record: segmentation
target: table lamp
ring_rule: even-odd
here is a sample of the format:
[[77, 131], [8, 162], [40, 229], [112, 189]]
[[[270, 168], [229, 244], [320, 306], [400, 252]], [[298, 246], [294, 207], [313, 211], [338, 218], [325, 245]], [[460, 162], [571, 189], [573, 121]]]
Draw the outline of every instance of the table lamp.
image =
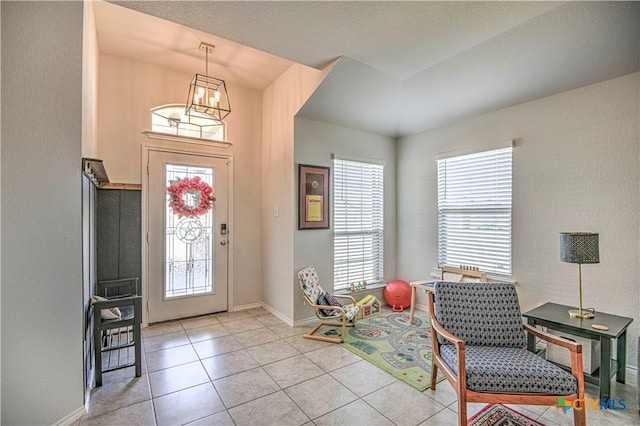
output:
[[586, 264], [599, 263], [599, 252], [598, 233], [576, 232], [560, 232], [560, 256], [562, 262], [577, 263], [579, 272], [579, 301], [580, 305], [578, 310], [569, 310], [569, 315], [573, 318], [579, 318], [586, 319], [595, 317], [593, 313], [582, 309], [582, 293], [581, 270], [581, 265]]

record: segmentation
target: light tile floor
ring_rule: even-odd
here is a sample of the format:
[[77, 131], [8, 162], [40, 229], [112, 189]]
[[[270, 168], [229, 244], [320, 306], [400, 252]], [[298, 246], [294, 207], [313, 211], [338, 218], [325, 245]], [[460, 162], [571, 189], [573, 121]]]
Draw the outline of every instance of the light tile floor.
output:
[[[143, 374], [139, 379], [134, 376], [133, 367], [104, 374], [102, 387], [93, 389], [89, 411], [80, 421], [80, 425], [324, 425], [411, 425], [436, 426], [457, 425], [457, 400], [455, 392], [446, 381], [439, 383], [437, 389], [420, 392], [336, 344], [301, 338], [307, 328], [291, 328], [262, 308], [218, 314], [160, 324], [143, 329]], [[589, 425], [640, 425], [634, 387], [613, 382], [612, 386], [614, 399], [625, 398], [627, 409], [619, 411], [587, 411], [587, 420]], [[549, 426], [573, 424], [573, 416], [552, 407], [530, 406], [513, 406], [517, 410]], [[472, 416], [486, 405], [469, 403], [467, 415]], [[598, 388], [592, 385], [587, 385], [588, 397], [594, 398]]]

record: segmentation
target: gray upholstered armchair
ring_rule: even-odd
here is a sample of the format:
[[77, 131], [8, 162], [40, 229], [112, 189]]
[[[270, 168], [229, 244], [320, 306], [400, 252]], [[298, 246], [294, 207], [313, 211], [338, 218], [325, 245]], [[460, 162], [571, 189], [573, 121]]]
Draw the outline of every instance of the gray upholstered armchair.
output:
[[[435, 284], [434, 292], [429, 292], [430, 319], [432, 330], [433, 356], [431, 387], [435, 390], [437, 373], [439, 368], [458, 394], [459, 426], [467, 425], [467, 402], [507, 403], [550, 406], [557, 405], [561, 396], [565, 402], [582, 401], [575, 404], [583, 409], [574, 410], [574, 425], [586, 425], [584, 405], [584, 384], [581, 345], [540, 331], [523, 324], [515, 285], [503, 283], [462, 283], [440, 282]], [[525, 330], [550, 343], [564, 347], [571, 351], [571, 374], [526, 349]]]

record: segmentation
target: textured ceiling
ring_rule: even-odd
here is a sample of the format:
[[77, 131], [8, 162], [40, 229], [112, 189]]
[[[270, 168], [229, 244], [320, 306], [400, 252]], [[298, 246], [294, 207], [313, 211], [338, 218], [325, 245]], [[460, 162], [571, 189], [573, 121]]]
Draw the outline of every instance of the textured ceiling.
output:
[[[182, 71], [191, 62], [170, 60], [173, 55], [203, 60], [196, 46], [203, 37], [209, 35], [217, 47], [214, 56], [220, 71], [238, 78], [238, 83], [261, 90], [293, 62], [320, 69], [337, 58], [342, 58], [300, 112], [301, 116], [391, 136], [408, 135], [444, 125], [479, 114], [640, 70], [640, 2], [339, 2], [238, 1], [234, 2], [137, 1], [115, 3], [140, 12], [123, 26], [123, 15], [106, 19], [96, 7], [96, 19], [101, 50], [152, 62], [154, 57], [166, 57], [163, 62]], [[138, 22], [155, 20], [153, 30]]]

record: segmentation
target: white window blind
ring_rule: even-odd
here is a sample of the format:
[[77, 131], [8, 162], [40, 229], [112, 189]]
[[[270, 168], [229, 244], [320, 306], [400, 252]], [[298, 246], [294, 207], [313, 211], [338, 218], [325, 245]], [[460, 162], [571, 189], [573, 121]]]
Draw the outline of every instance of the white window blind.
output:
[[512, 148], [494, 150], [438, 160], [438, 262], [442, 265], [456, 266], [463, 265], [477, 266], [483, 271], [500, 276], [511, 276], [511, 250], [512, 166]]
[[334, 203], [334, 289], [347, 288], [352, 282], [365, 281], [369, 284], [383, 281], [383, 200], [383, 166], [379, 164], [334, 159]]

